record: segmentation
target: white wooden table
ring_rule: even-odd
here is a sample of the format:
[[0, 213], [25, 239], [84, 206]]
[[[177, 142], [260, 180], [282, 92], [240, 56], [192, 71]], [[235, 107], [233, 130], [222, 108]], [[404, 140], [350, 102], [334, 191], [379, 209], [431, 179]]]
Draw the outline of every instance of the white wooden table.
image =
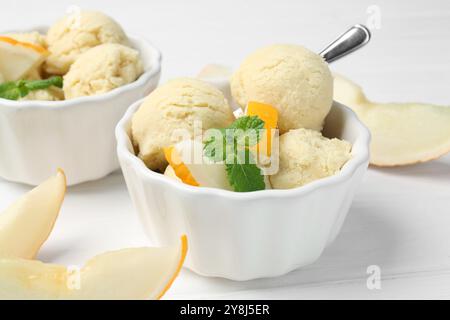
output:
[[[364, 86], [369, 97], [381, 101], [419, 101], [448, 105], [450, 96], [450, 1], [316, 1], [306, 4], [299, 1], [183, 1], [85, 1], [75, 2], [82, 8], [94, 8], [105, 12], [116, 18], [128, 32], [145, 35], [163, 51], [163, 81], [176, 76], [193, 75], [205, 64], [213, 62], [236, 66], [245, 55], [260, 46], [276, 42], [299, 43], [318, 51], [338, 34], [354, 23], [379, 22], [380, 29], [373, 30], [373, 40], [365, 49], [332, 65], [333, 69], [352, 78]], [[282, 277], [246, 282], [234, 282], [222, 279], [200, 277], [184, 269], [165, 299], [253, 299], [376, 298], [450, 298], [450, 155], [432, 163], [393, 169], [370, 169], [356, 196], [341, 234], [316, 263]], [[117, 172], [103, 179], [69, 188], [61, 214], [54, 231], [38, 256], [41, 260], [67, 264], [82, 264], [85, 259], [106, 250], [149, 244], [143, 233], [127, 192], [121, 173]], [[4, 2], [0, 11], [0, 30], [4, 30], [51, 23], [72, 5], [73, 1], [16, 1]], [[0, 180], [0, 210], [30, 188]], [[368, 290], [366, 269], [373, 264], [381, 269], [381, 289]]]

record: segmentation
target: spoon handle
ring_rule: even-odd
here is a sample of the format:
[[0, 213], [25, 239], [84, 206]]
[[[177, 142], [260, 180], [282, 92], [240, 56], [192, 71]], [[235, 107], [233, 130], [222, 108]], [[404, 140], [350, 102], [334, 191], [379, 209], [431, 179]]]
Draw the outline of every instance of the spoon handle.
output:
[[330, 63], [360, 48], [369, 42], [371, 35], [370, 31], [364, 25], [358, 24], [351, 27], [351, 28], [341, 35], [323, 50], [319, 53], [328, 63]]

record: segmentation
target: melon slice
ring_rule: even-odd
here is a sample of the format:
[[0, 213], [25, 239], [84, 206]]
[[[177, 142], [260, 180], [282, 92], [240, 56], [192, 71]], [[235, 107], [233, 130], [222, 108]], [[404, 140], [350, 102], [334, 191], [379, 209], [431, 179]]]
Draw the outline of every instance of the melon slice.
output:
[[20, 198], [0, 214], [0, 257], [9, 256], [30, 259], [34, 258], [40, 248], [51, 232], [56, 220], [62, 204], [66, 190], [66, 179], [63, 170], [58, 170], [57, 174], [44, 182]]
[[450, 151], [450, 107], [415, 103], [376, 103], [368, 100], [359, 86], [341, 76], [335, 75], [334, 82], [334, 99], [353, 109], [361, 120], [371, 131], [372, 139], [370, 148], [371, 154], [370, 164], [378, 166], [398, 166], [424, 162], [438, 158]]
[[187, 236], [182, 236], [180, 243], [173, 246], [158, 248], [141, 248], [125, 249], [101, 254], [88, 261], [84, 267], [79, 270], [69, 269], [64, 266], [44, 263], [32, 260], [5, 258], [0, 258], [0, 299], [137, 299], [160, 299], [170, 287], [182, 267], [187, 251]]
[[4, 82], [20, 80], [29, 72], [37, 67], [44, 62], [45, 59], [48, 55], [48, 51], [44, 48], [35, 44], [25, 42], [21, 42], [9, 37], [0, 36], [0, 73], [2, 76]]

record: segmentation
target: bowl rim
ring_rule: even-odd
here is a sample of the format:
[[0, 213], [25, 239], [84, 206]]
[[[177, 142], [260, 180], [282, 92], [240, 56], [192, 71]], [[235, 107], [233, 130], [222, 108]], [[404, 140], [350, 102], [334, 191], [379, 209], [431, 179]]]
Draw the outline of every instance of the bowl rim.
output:
[[[147, 48], [151, 55], [149, 58], [150, 63], [150, 67], [141, 74], [138, 79], [132, 82], [101, 94], [90, 96], [78, 97], [73, 99], [58, 101], [26, 100], [17, 101], [0, 98], [0, 108], [6, 108], [25, 109], [32, 108], [49, 109], [58, 108], [58, 109], [71, 107], [86, 103], [94, 103], [114, 99], [125, 92], [131, 91], [148, 83], [151, 79], [159, 74], [161, 70], [162, 55], [159, 49], [152, 44], [149, 40], [142, 36], [127, 33], [127, 37], [134, 42], [138, 42]], [[39, 26], [17, 30], [2, 31], [0, 34], [11, 33], [19, 33], [45, 30], [49, 27], [40, 25]], [[141, 55], [143, 54], [140, 50]]]
[[352, 150], [358, 149], [357, 154], [352, 154], [352, 158], [348, 160], [337, 174], [331, 176], [316, 180], [300, 187], [289, 189], [269, 189], [250, 192], [237, 192], [215, 188], [205, 187], [197, 187], [184, 184], [168, 178], [161, 174], [148, 169], [140, 158], [128, 150], [127, 146], [131, 142], [127, 132], [127, 128], [132, 116], [145, 98], [143, 98], [133, 103], [128, 109], [116, 126], [115, 132], [117, 143], [117, 150], [119, 161], [122, 168], [122, 158], [124, 158], [129, 161], [142, 179], [156, 181], [176, 190], [193, 196], [213, 196], [226, 198], [236, 200], [253, 200], [273, 198], [299, 197], [311, 193], [318, 189], [338, 184], [351, 179], [351, 178], [362, 165], [367, 168], [369, 160], [369, 146], [371, 137], [368, 129], [359, 119], [355, 113], [348, 107], [338, 102], [333, 101], [333, 107], [341, 108], [344, 112], [346, 117], [352, 119], [356, 125], [358, 134], [356, 139], [352, 146]]

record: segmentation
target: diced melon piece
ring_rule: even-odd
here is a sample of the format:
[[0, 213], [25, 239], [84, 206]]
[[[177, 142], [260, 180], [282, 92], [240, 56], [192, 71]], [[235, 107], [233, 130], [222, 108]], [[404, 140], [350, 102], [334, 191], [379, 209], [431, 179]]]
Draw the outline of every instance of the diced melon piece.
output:
[[186, 140], [180, 142], [173, 146], [164, 149], [165, 155], [176, 176], [185, 183], [195, 186], [218, 188], [228, 190], [232, 190], [227, 177], [225, 164], [218, 162], [215, 163], [203, 155], [203, 143], [195, 140]]
[[10, 37], [0, 36], [0, 72], [5, 82], [18, 80], [23, 78], [27, 73], [36, 68], [43, 63], [49, 52], [44, 48], [35, 44], [17, 41]]

